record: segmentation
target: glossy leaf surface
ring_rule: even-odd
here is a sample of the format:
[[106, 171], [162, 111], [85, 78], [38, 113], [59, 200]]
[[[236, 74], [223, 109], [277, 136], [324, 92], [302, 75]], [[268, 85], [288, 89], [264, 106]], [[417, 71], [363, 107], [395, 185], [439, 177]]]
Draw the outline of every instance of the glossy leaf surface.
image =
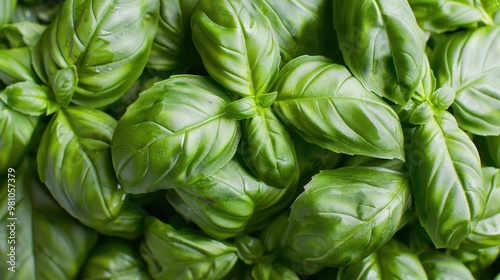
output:
[[208, 77], [185, 75], [179, 75], [158, 83], [148, 90], [141, 93], [139, 98], [129, 107], [123, 117], [119, 121], [113, 137], [112, 146], [113, 163], [119, 182], [126, 192], [133, 193], [152, 192], [159, 189], [176, 188], [184, 187], [210, 175], [228, 163], [235, 153], [240, 137], [238, 122], [227, 116], [224, 112], [224, 107], [231, 101], [225, 90]]

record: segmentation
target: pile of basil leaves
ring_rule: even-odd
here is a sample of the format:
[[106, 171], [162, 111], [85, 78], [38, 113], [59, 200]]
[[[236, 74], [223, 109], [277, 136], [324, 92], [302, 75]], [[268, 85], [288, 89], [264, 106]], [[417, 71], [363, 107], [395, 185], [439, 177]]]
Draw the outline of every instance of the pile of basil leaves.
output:
[[[0, 279], [468, 279], [499, 279], [500, 265], [500, 19], [498, 0], [55, 0], [0, 0]], [[8, 230], [8, 192], [15, 192], [15, 237]], [[15, 273], [7, 260], [10, 252], [15, 251]]]

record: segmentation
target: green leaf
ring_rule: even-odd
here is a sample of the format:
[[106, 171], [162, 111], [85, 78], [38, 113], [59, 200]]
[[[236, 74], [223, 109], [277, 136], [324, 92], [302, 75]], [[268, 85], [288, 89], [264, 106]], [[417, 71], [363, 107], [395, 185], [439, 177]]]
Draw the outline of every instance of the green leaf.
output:
[[71, 101], [78, 84], [78, 76], [77, 69], [74, 65], [70, 65], [55, 72], [49, 77], [49, 84], [55, 97], [56, 102], [63, 106], [67, 106]]
[[[482, 27], [466, 32], [458, 32], [441, 41], [435, 48], [431, 57], [431, 66], [436, 76], [438, 87], [451, 87], [455, 92], [455, 100], [452, 106], [454, 115], [460, 127], [465, 130], [480, 135], [500, 135], [500, 63], [497, 58], [500, 54], [500, 27]], [[481, 48], [485, 51], [476, 51]]]
[[[40, 24], [36, 23], [22, 20], [18, 20], [20, 21], [5, 25], [0, 31], [0, 39], [4, 38], [7, 42], [10, 48], [30, 47], [34, 46], [44, 31], [47, 26]], [[45, 10], [49, 9], [44, 5]]]
[[245, 264], [249, 265], [253, 264], [258, 261], [265, 253], [264, 246], [260, 240], [254, 237], [247, 235], [242, 235], [235, 238], [234, 243], [237, 248], [237, 253], [240, 260], [242, 260]]
[[250, 0], [225, 0], [219, 1], [201, 0], [193, 13], [191, 22], [193, 41], [203, 61], [204, 66], [212, 78], [229, 90], [242, 97], [267, 93], [277, 74], [280, 61], [280, 56], [278, 42], [275, 37], [272, 27], [267, 19], [257, 7]]
[[[84, 226], [64, 211], [51, 196], [43, 185], [38, 181], [35, 163], [30, 159], [25, 161], [12, 173], [15, 182], [9, 181], [16, 187], [8, 188], [7, 181], [3, 181], [0, 191], [0, 204], [5, 207], [0, 207], [0, 226], [4, 229], [0, 231], [0, 237], [4, 242], [0, 242], [0, 252], [4, 259], [0, 264], [0, 278], [5, 280], [30, 279], [75, 279], [97, 240], [96, 232]], [[15, 254], [15, 259], [13, 263], [8, 263], [12, 250]], [[8, 207], [14, 200], [15, 202], [12, 216]], [[14, 264], [15, 273], [8, 269]], [[16, 220], [9, 220], [9, 218], [16, 218]]]
[[492, 24], [492, 20], [479, 1], [473, 0], [408, 0], [410, 5], [420, 26], [425, 30], [435, 33], [442, 33], [455, 30], [461, 28], [473, 28], [478, 26], [478, 24]]
[[416, 255], [412, 253], [410, 249], [404, 244], [392, 239], [379, 249], [364, 259], [357, 262], [352, 263], [345, 267], [340, 268], [337, 278], [337, 280], [345, 280], [356, 279], [360, 280], [367, 279], [403, 279], [408, 280], [413, 279], [418, 280], [427, 279], [426, 273], [420, 261]]
[[353, 73], [367, 89], [398, 104], [403, 104], [409, 101], [423, 77], [425, 53], [425, 42], [423, 38], [423, 34], [407, 1], [403, 0], [353, 0], [349, 1], [337, 0], [334, 4], [334, 26], [337, 32], [338, 39], [345, 63]]
[[498, 136], [490, 136], [486, 137], [487, 145], [489, 153], [495, 163], [497, 168], [500, 168], [500, 135]]
[[420, 259], [429, 279], [454, 279], [473, 280], [475, 279], [470, 270], [461, 262], [457, 259], [449, 255], [445, 254], [441, 252], [436, 251], [432, 252], [425, 253], [419, 256]]
[[245, 120], [241, 123], [242, 131], [242, 137], [238, 152], [246, 164], [255, 175], [264, 182], [269, 185], [278, 188], [290, 188], [296, 186], [299, 174], [299, 168], [293, 141], [284, 126], [278, 119], [271, 108], [263, 108], [253, 117]]
[[274, 86], [274, 90], [278, 91], [278, 96], [273, 106], [279, 117], [287, 124], [292, 125], [305, 140], [337, 153], [356, 154], [384, 158], [404, 159], [402, 129], [397, 115], [394, 111], [384, 100], [365, 89], [346, 67], [334, 63], [323, 57], [302, 56], [291, 61], [281, 70]]
[[486, 195], [487, 193], [484, 211], [481, 218], [470, 234], [467, 237], [463, 244], [467, 246], [472, 246], [481, 248], [486, 247], [500, 246], [500, 170], [492, 167], [483, 167], [482, 171]]
[[224, 111], [227, 115], [236, 120], [240, 120], [250, 118], [257, 114], [257, 105], [253, 96], [250, 96], [233, 101], [224, 107]]
[[483, 183], [480, 167], [480, 161], [478, 153], [473, 143], [466, 133], [459, 129], [455, 120], [451, 114], [446, 111], [442, 111], [435, 114], [432, 120], [417, 128], [413, 135], [409, 150], [409, 164], [417, 213], [421, 224], [426, 230], [437, 248], [456, 248], [469, 234], [480, 219], [486, 202], [486, 194]]
[[459, 248], [459, 250], [454, 250], [450, 252], [451, 255], [461, 261], [465, 265], [467, 266], [470, 271], [476, 279], [491, 279], [492, 277], [488, 268], [492, 267], [492, 265], [499, 256], [500, 258], [500, 246], [496, 246], [494, 247], [485, 247], [480, 249], [467, 247], [465, 248]]
[[314, 55], [318, 55], [323, 54], [326, 48], [326, 41], [327, 31], [330, 31], [331, 27], [325, 12], [330, 8], [325, 0], [303, 0], [293, 1], [271, 0], [254, 0], [253, 2], [269, 20], [280, 48], [280, 54], [283, 65], [292, 59], [305, 54]]
[[6, 105], [0, 100], [0, 170], [5, 170], [8, 168], [14, 168], [21, 162], [31, 142], [32, 137], [36, 131], [36, 128], [40, 122], [40, 118], [31, 116], [25, 115], [12, 109]]
[[150, 273], [154, 279], [220, 279], [230, 272], [238, 259], [236, 247], [229, 243], [205, 237], [193, 231], [186, 229], [175, 229], [170, 224], [165, 224], [153, 217], [146, 218], [146, 227], [144, 240], [141, 245], [141, 255], [146, 261]]
[[36, 82], [38, 78], [31, 65], [31, 57], [29, 49], [26, 46], [21, 48], [1, 49], [0, 52], [0, 65], [3, 65], [0, 69], [0, 80], [4, 82], [7, 86], [8, 85], [14, 84], [19, 82], [30, 81]]
[[405, 215], [410, 199], [410, 186], [405, 174], [388, 169], [373, 167], [344, 167], [335, 170], [323, 171], [313, 177], [311, 181], [304, 187], [305, 191], [299, 195], [292, 205], [289, 218], [288, 235], [288, 245], [297, 252], [306, 260], [322, 265], [334, 267], [341, 267], [365, 258], [391, 239], [400, 227], [400, 221]]
[[191, 36], [191, 29], [190, 22], [192, 14], [199, 0], [160, 0], [160, 14], [157, 33], [152, 45], [147, 67], [157, 70], [178, 73], [185, 72], [191, 67], [201, 64], [201, 59], [194, 46]]
[[100, 244], [93, 250], [81, 272], [81, 279], [126, 279], [147, 280], [152, 279], [147, 272], [146, 262], [141, 257], [139, 252], [134, 246], [119, 239], [110, 239]]
[[44, 132], [37, 155], [38, 169], [41, 179], [47, 186], [53, 196], [64, 209], [83, 223], [98, 230], [105, 229], [104, 225], [118, 216], [125, 199], [125, 193], [119, 186], [112, 166], [110, 144], [112, 135], [116, 125], [116, 120], [99, 110], [81, 107], [65, 107], [58, 111], [52, 118]]
[[17, 111], [26, 115], [33, 116], [50, 115], [59, 109], [59, 105], [52, 101], [49, 94], [49, 88], [42, 86], [30, 81], [20, 82], [6, 87], [0, 94], [0, 99], [8, 106]]
[[179, 213], [199, 226], [205, 233], [218, 239], [224, 239], [234, 237], [249, 232], [255, 231], [266, 225], [268, 221], [289, 205], [296, 189], [279, 189], [268, 185], [253, 176], [236, 160], [232, 160], [225, 166], [207, 178], [198, 181], [187, 187], [177, 188], [173, 191], [168, 193], [167, 197], [170, 203]]
[[153, 0], [136, 0], [124, 2], [116, 0], [70, 0], [63, 3], [56, 17], [47, 28], [33, 50], [34, 68], [44, 83], [48, 83], [49, 77], [59, 70], [72, 65], [76, 66], [79, 80], [77, 87], [72, 100], [76, 104], [91, 107], [102, 107], [110, 104], [118, 99], [128, 90], [141, 74], [148, 60], [152, 42], [156, 33], [159, 14], [159, 1]]
[[113, 137], [112, 146], [113, 165], [119, 182], [127, 193], [139, 193], [152, 192], [159, 189], [178, 188], [189, 185], [212, 174], [229, 162], [234, 155], [240, 138], [238, 122], [228, 117], [224, 112], [224, 108], [231, 100], [224, 89], [208, 77], [185, 75], [178, 75], [157, 83], [149, 89], [141, 93], [139, 98], [129, 107], [123, 117], [119, 121]]
[[14, 12], [17, 2], [17, 0], [1, 0], [0, 3], [0, 28], [1, 28], [10, 21], [11, 17]]

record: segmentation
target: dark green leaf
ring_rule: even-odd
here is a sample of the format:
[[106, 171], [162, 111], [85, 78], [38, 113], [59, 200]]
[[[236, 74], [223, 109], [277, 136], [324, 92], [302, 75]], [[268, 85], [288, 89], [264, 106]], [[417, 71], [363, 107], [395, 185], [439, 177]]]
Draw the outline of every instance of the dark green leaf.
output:
[[106, 242], [101, 244], [94, 249], [82, 270], [80, 279], [84, 280], [99, 279], [105, 280], [106, 279], [124, 279], [147, 280], [151, 279], [147, 271], [146, 265], [144, 261], [141, 257], [138, 250], [129, 243], [117, 239], [113, 240], [106, 240]]
[[208, 238], [186, 229], [177, 230], [168, 224], [165, 224], [155, 218], [151, 217], [146, 220], [145, 238], [141, 246], [141, 255], [145, 259], [148, 266], [149, 272], [155, 279], [220, 279], [226, 275], [235, 264], [238, 258], [234, 245], [221, 241]]
[[77, 69], [73, 64], [68, 67], [64, 68], [58, 70], [52, 74], [49, 78], [49, 85], [51, 88], [55, 98], [56, 102], [63, 106], [67, 106], [71, 101], [78, 84], [78, 76]]
[[397, 115], [394, 111], [384, 100], [365, 89], [346, 67], [334, 63], [323, 57], [302, 56], [291, 61], [281, 70], [274, 86], [274, 90], [278, 91], [278, 96], [273, 106], [280, 118], [286, 123], [292, 125], [305, 140], [335, 152], [350, 154], [358, 154], [375, 157], [404, 159], [402, 129]]
[[495, 163], [497, 168], [500, 168], [500, 136], [489, 136], [486, 138], [489, 154], [492, 158]]
[[224, 112], [224, 108], [231, 100], [225, 90], [208, 77], [185, 75], [179, 75], [158, 83], [151, 88], [141, 93], [139, 98], [129, 107], [123, 117], [119, 121], [113, 137], [112, 146], [113, 163], [121, 186], [129, 193], [143, 193], [163, 189], [187, 186], [214, 173], [228, 163], [235, 153], [240, 137], [238, 122], [228, 117]]
[[175, 73], [184, 72], [189, 68], [197, 64], [201, 64], [201, 60], [194, 46], [191, 36], [191, 29], [190, 22], [193, 11], [200, 0], [160, 0], [160, 15], [157, 34], [153, 42], [147, 66], [150, 68], [163, 71], [170, 71]]
[[408, 0], [409, 3], [419, 24], [424, 30], [436, 33], [442, 33], [455, 30], [461, 28], [470, 28], [477, 27], [478, 24], [492, 24], [492, 20], [479, 1], [473, 0]]
[[8, 168], [14, 168], [20, 163], [26, 152], [36, 128], [40, 121], [39, 117], [28, 116], [18, 112], [5, 105], [0, 99], [0, 169], [2, 172]]
[[340, 269], [336, 280], [347, 280], [356, 279], [360, 280], [383, 279], [395, 279], [408, 280], [412, 279], [419, 280], [423, 280], [427, 279], [426, 273], [422, 264], [416, 255], [411, 252], [405, 245], [393, 239], [388, 242], [378, 250], [362, 260], [357, 262], [352, 263], [347, 266]]
[[453, 279], [474, 280], [475, 278], [467, 267], [461, 262], [457, 259], [451, 256], [438, 251], [425, 253], [419, 256], [420, 259], [429, 279]]

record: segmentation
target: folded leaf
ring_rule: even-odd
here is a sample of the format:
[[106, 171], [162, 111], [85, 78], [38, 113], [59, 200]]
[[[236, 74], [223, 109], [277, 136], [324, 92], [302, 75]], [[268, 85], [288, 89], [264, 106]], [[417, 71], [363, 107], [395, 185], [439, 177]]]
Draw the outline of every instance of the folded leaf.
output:
[[212, 174], [229, 162], [234, 155], [240, 138], [238, 122], [224, 114], [224, 108], [231, 100], [224, 89], [210, 78], [206, 77], [187, 75], [179, 75], [158, 83], [149, 89], [141, 93], [139, 98], [129, 107], [123, 117], [119, 121], [113, 137], [112, 146], [113, 163], [118, 180], [126, 192], [133, 193], [152, 192], [159, 189], [178, 188], [189, 185]]
[[116, 125], [116, 120], [99, 110], [81, 107], [64, 107], [54, 115], [44, 132], [37, 155], [38, 169], [41, 179], [47, 186], [53, 196], [64, 209], [83, 223], [99, 230], [101, 226], [115, 218], [119, 213], [124, 202], [125, 196], [124, 190], [119, 188], [112, 166], [110, 144], [112, 135]]
[[492, 20], [490, 16], [483, 7], [479, 1], [475, 0], [408, 0], [409, 3], [419, 24], [424, 30], [436, 33], [442, 33], [455, 30], [461, 28], [470, 28], [477, 27], [478, 24], [491, 24]]
[[364, 259], [358, 262], [352, 263], [347, 266], [340, 269], [336, 280], [365, 279], [404, 279], [408, 280], [413, 279], [418, 280], [427, 279], [426, 271], [425, 270], [417, 256], [405, 245], [393, 239], [392, 239], [379, 249]]
[[159, 13], [159, 0], [70, 0], [63, 3], [56, 17], [47, 28], [33, 50], [34, 68], [44, 83], [48, 83], [49, 77], [58, 70], [73, 65], [77, 68], [79, 82], [72, 100], [76, 104], [92, 107], [102, 107], [110, 104], [120, 98], [132, 85], [142, 72], [148, 60], [152, 42], [156, 33]]
[[9, 107], [0, 100], [0, 170], [5, 170], [8, 168], [15, 168], [22, 160], [26, 152], [37, 127], [40, 122], [40, 118], [23, 114]]
[[201, 0], [193, 13], [191, 23], [193, 40], [196, 47], [201, 56], [204, 66], [212, 78], [229, 90], [242, 97], [267, 93], [277, 74], [280, 61], [279, 47], [271, 25], [267, 19], [251, 0], [225, 0], [219, 1]]
[[[496, 27], [482, 27], [466, 32], [458, 32], [441, 41], [432, 52], [431, 65], [437, 80], [437, 87], [451, 87], [455, 92], [456, 97], [452, 106], [454, 115], [459, 125], [463, 129], [478, 135], [500, 135], [500, 61], [496, 58], [500, 57], [500, 27]], [[476, 51], [482, 49], [486, 51]]]
[[357, 154], [375, 157], [404, 159], [402, 129], [397, 115], [394, 111], [384, 100], [365, 89], [346, 67], [336, 64], [321, 56], [302, 56], [291, 61], [281, 70], [274, 86], [274, 90], [278, 91], [278, 96], [273, 106], [279, 117], [287, 124], [292, 125], [305, 140], [335, 152], [350, 154]]
[[242, 139], [238, 151], [245, 163], [256, 176], [268, 185], [279, 188], [289, 188], [297, 184], [299, 173], [299, 169], [294, 144], [290, 136], [284, 126], [278, 119], [272, 109], [268, 108], [262, 108], [254, 117], [244, 120], [241, 125], [242, 129]]
[[106, 240], [95, 248], [94, 248], [81, 272], [81, 279], [127, 279], [146, 280], [153, 279], [148, 275], [146, 264], [140, 255], [138, 250], [132, 244], [116, 239]]
[[486, 193], [483, 183], [478, 152], [470, 138], [458, 126], [452, 115], [445, 110], [436, 114], [432, 120], [416, 129], [413, 135], [409, 150], [409, 164], [416, 209], [420, 222], [431, 238], [436, 248], [456, 248], [471, 232], [481, 217], [486, 200]]
[[288, 205], [295, 193], [295, 188], [279, 189], [266, 184], [252, 175], [236, 160], [232, 160], [225, 166], [207, 178], [200, 180], [189, 186], [175, 189], [175, 192], [170, 192], [167, 197], [169, 201], [176, 210], [187, 219], [193, 221], [207, 234], [219, 239], [225, 239], [261, 229], [264, 225]]
[[334, 170], [322, 171], [313, 177], [311, 181], [304, 187], [305, 191], [299, 195], [292, 205], [289, 218], [288, 235], [288, 245], [297, 252], [307, 261], [322, 265], [334, 267], [341, 267], [363, 259], [378, 249], [394, 236], [397, 230], [410, 202], [410, 186], [405, 174], [388, 169], [375, 167], [344, 167]]
[[59, 105], [52, 100], [48, 88], [44, 86], [41, 86], [31, 81], [26, 81], [13, 84], [6, 87], [0, 94], [0, 98], [6, 105], [19, 112], [31, 116], [35, 116], [50, 115], [59, 109]]
[[423, 33], [418, 25], [410, 6], [406, 0], [353, 0], [349, 1], [337, 0], [334, 3], [334, 26], [336, 30], [341, 51], [346, 64], [357, 79], [369, 90], [398, 104], [403, 104], [409, 101], [423, 76], [425, 42], [423, 38]]
[[461, 262], [457, 259], [449, 255], [445, 254], [441, 252], [436, 251], [426, 253], [419, 256], [420, 259], [429, 279], [454, 279], [473, 280], [475, 279], [470, 270]]
[[31, 57], [29, 49], [26, 46], [21, 48], [1, 49], [0, 52], [0, 65], [2, 65], [2, 68], [0, 68], [0, 80], [4, 82], [7, 86], [18, 82], [31, 81], [37, 81], [38, 78], [31, 65]]
[[5, 24], [7, 24], [10, 20], [15, 9], [17, 2], [17, 0], [1, 0], [0, 3], [0, 28]]
[[148, 62], [147, 67], [157, 70], [178, 73], [182, 73], [186, 71], [191, 67], [201, 64], [201, 60], [194, 46], [191, 36], [191, 29], [190, 22], [193, 11], [200, 0], [160, 0], [160, 15], [158, 25], [158, 30], [153, 42]]
[[235, 246], [229, 243], [205, 237], [187, 229], [175, 229], [170, 224], [165, 224], [153, 217], [149, 217], [146, 221], [146, 227], [144, 240], [141, 245], [141, 255], [146, 261], [150, 273], [154, 279], [221, 279], [228, 274], [238, 259]]

